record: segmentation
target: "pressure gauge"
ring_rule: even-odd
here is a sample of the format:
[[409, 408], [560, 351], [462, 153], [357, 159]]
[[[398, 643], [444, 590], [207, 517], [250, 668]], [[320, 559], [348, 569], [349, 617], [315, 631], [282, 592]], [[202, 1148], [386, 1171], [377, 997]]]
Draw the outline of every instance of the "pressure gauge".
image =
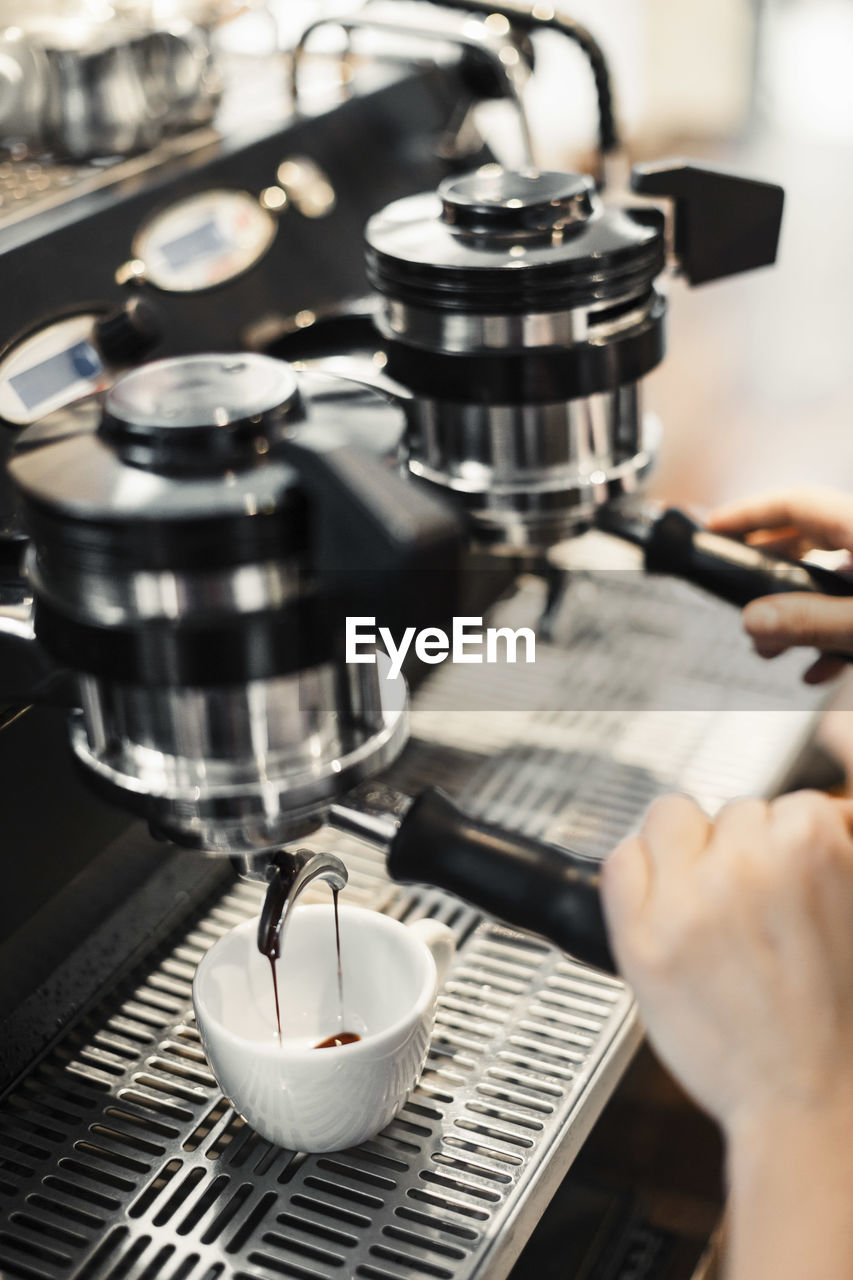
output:
[[89, 313], [66, 318], [43, 328], [14, 347], [0, 362], [0, 417], [15, 425], [26, 425], [73, 401], [103, 389], [109, 384], [101, 356], [92, 338], [98, 317]]
[[0, 359], [0, 420], [15, 426], [29, 425], [58, 409], [110, 387], [121, 369], [136, 363], [156, 344], [160, 336], [159, 316], [143, 299], [134, 299], [112, 311], [86, 311], [55, 320], [28, 334], [6, 350]]
[[116, 278], [122, 283], [141, 279], [166, 292], [196, 292], [220, 285], [249, 270], [269, 249], [276, 232], [276, 219], [255, 198], [245, 191], [225, 189], [210, 189], [176, 202], [157, 214], [141, 227], [132, 243], [133, 259], [120, 268]]

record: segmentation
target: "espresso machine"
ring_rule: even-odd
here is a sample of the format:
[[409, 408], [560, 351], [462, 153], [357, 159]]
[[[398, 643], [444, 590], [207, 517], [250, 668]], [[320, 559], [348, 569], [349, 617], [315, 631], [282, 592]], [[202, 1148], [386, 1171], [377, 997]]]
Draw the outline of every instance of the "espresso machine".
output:
[[[596, 890], [599, 860], [661, 790], [688, 789], [711, 808], [742, 792], [778, 788], [813, 723], [815, 703], [795, 693], [790, 662], [768, 673], [741, 651], [732, 613], [697, 595], [688, 598], [707, 643], [701, 654], [682, 644], [672, 584], [634, 575], [568, 601], [558, 643], [540, 642], [531, 668], [411, 667], [396, 681], [378, 664], [347, 664], [340, 651], [343, 619], [365, 612], [392, 629], [440, 625], [486, 577], [469, 552], [485, 550], [494, 577], [481, 610], [500, 626], [536, 625], [541, 593], [515, 570], [611, 512], [641, 484], [655, 449], [655, 423], [642, 409], [640, 380], [663, 356], [662, 270], [674, 260], [694, 283], [772, 260], [781, 209], [780, 189], [673, 164], [636, 171], [632, 196], [601, 186], [617, 144], [606, 65], [588, 32], [564, 20], [593, 54], [604, 157], [599, 180], [495, 163], [467, 119], [478, 94], [512, 94], [532, 62], [529, 41], [548, 10], [505, 3], [502, 32], [473, 4], [443, 20], [459, 34], [460, 57], [389, 74], [331, 111], [157, 164], [17, 222], [8, 250], [27, 316], [6, 325], [7, 382], [47, 363], [29, 413], [4, 414], [7, 469], [2, 757], [11, 866], [49, 888], [9, 931], [0, 981], [0, 1270], [17, 1280], [93, 1280], [356, 1275], [391, 1280], [506, 1276], [642, 1039], [631, 994], [613, 973]], [[270, 1147], [243, 1122], [210, 1075], [190, 1012], [193, 967], [221, 933], [262, 910], [265, 866], [284, 847], [287, 857], [340, 858], [348, 872], [344, 898], [406, 919], [435, 915], [455, 930], [458, 948], [423, 1077], [396, 1121], [363, 1148], [320, 1158]], [[259, 251], [211, 285], [167, 286], [228, 263], [223, 189], [249, 196]], [[369, 7], [350, 21], [344, 66], [357, 64], [360, 31], [393, 39], [400, 14], [370, 17]], [[661, 672], [684, 693], [732, 691], [732, 711], [661, 700]], [[33, 267], [39, 249], [65, 266], [54, 298]], [[782, 701], [795, 720], [766, 729], [754, 714]], [[52, 331], [66, 310], [86, 323], [65, 345]], [[362, 236], [376, 303], [352, 306], [366, 291]]]
[[[102, 793], [145, 817], [154, 835], [182, 847], [238, 856], [261, 870], [275, 854], [280, 878], [303, 870], [278, 851], [330, 818], [359, 831], [358, 810], [346, 804], [353, 787], [383, 770], [399, 755], [406, 738], [406, 689], [383, 653], [372, 664], [347, 662], [343, 644], [347, 617], [370, 615], [397, 634], [442, 622], [454, 612], [459, 534], [455, 516], [439, 501], [395, 473], [403, 436], [403, 414], [375, 393], [333, 376], [295, 372], [272, 356], [246, 355], [177, 357], [140, 366], [117, 381], [102, 403], [50, 416], [19, 434], [9, 467], [27, 537], [23, 578], [11, 586], [0, 628], [12, 650], [38, 649], [56, 669], [21, 700], [58, 692], [75, 705], [68, 722], [74, 758]], [[474, 857], [494, 838], [504, 841], [509, 857], [530, 858], [533, 845], [512, 849], [512, 835], [475, 827], [438, 794], [426, 793], [406, 813], [392, 840], [380, 838], [375, 803], [361, 834], [392, 846], [391, 867], [407, 879], [424, 878], [416, 850], [444, 846], [452, 862]], [[613, 968], [596, 893], [596, 867], [565, 853], [563, 875], [576, 886], [563, 907], [567, 931], [561, 942], [587, 961]], [[543, 846], [543, 867], [562, 864]]]

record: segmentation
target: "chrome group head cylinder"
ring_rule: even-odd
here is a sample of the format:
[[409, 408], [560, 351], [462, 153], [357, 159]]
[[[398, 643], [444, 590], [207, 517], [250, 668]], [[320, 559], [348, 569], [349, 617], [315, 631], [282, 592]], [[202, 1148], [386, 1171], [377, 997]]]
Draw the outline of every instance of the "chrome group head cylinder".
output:
[[379, 295], [376, 318], [387, 344], [387, 373], [414, 393], [410, 415], [409, 466], [413, 474], [452, 493], [468, 514], [474, 539], [500, 552], [546, 547], [590, 519], [597, 505], [638, 483], [653, 459], [657, 432], [641, 411], [640, 380], [662, 360], [665, 301], [653, 286], [664, 265], [663, 217], [653, 209], [643, 221], [600, 201], [591, 179], [574, 174], [506, 171], [492, 164], [475, 172], [443, 182], [437, 192], [399, 200], [371, 219], [367, 228], [367, 272]]
[[[20, 435], [9, 472], [22, 497], [31, 542], [28, 573], [35, 598], [35, 634], [53, 659], [76, 673], [81, 705], [71, 718], [71, 747], [87, 770], [115, 798], [144, 814], [154, 829], [180, 844], [223, 853], [271, 847], [317, 824], [333, 799], [392, 760], [407, 737], [404, 682], [387, 679], [381, 665], [348, 666], [344, 659], [343, 616], [357, 597], [363, 613], [400, 584], [391, 571], [407, 572], [412, 550], [440, 552], [452, 527], [434, 508], [412, 507], [411, 487], [393, 474], [405, 426], [400, 411], [372, 392], [342, 379], [300, 374], [267, 356], [249, 355], [180, 357], [141, 367], [120, 380], [92, 416], [37, 424]], [[349, 406], [354, 410], [356, 444], [372, 439], [374, 456], [350, 447]], [[378, 570], [365, 585], [364, 567]]]

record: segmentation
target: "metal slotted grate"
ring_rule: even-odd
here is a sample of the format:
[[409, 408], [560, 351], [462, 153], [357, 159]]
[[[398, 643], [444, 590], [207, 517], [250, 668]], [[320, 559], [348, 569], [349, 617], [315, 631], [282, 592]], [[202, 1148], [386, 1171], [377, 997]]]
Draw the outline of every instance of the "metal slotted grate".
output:
[[[630, 996], [620, 983], [584, 970], [544, 943], [504, 929], [446, 894], [389, 884], [379, 854], [326, 829], [312, 842], [342, 853], [350, 869], [349, 900], [407, 919], [435, 915], [456, 930], [460, 952], [439, 1001], [435, 1034], [422, 1080], [399, 1115], [381, 1135], [356, 1150], [315, 1158], [271, 1147], [236, 1115], [209, 1073], [192, 1018], [190, 992], [195, 964], [218, 936], [258, 910], [259, 889], [236, 884], [142, 978], [117, 990], [100, 1011], [66, 1035], [0, 1105], [0, 1275], [6, 1280], [183, 1280], [362, 1277], [366, 1280], [501, 1280], [607, 1099], [640, 1036]], [[478, 813], [600, 856], [634, 825], [652, 796], [672, 787], [695, 792], [712, 808], [745, 791], [769, 792], [796, 756], [814, 720], [815, 694], [796, 692], [794, 659], [765, 666], [747, 650], [733, 611], [696, 599], [671, 585], [614, 582], [569, 595], [553, 646], [541, 646], [535, 667], [492, 668], [476, 683], [467, 668], [438, 668], [414, 699], [414, 738], [390, 779], [409, 791], [431, 782], [446, 786]], [[530, 625], [542, 600], [533, 586], [497, 611], [501, 624]], [[685, 600], [708, 643], [697, 652], [683, 623]]]
[[1, 1274], [31, 1280], [149, 1277], [279, 1276], [452, 1277], [472, 1275], [482, 1257], [496, 1248], [521, 1182], [534, 1176], [630, 1011], [630, 1000], [618, 982], [592, 976], [545, 945], [493, 925], [445, 894], [388, 889], [378, 858], [352, 844], [346, 852], [351, 868], [350, 900], [376, 903], [378, 889], [388, 910], [405, 920], [429, 913], [452, 924], [462, 947], [439, 1002], [435, 1033], [421, 1081], [398, 1117], [379, 1137], [355, 1150], [315, 1158], [281, 1150], [260, 1139], [222, 1098], [205, 1062], [190, 1005], [192, 971], [205, 950], [231, 926], [257, 912], [259, 892], [238, 884], [145, 979], [93, 1025], [79, 1028], [7, 1098], [0, 1115], [0, 1193], [9, 1200], [0, 1234]]

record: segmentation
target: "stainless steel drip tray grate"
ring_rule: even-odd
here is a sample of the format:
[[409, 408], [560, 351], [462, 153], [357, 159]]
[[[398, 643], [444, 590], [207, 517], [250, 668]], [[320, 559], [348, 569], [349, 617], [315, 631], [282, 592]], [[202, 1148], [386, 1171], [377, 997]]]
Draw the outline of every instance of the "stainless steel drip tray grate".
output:
[[[352, 842], [342, 841], [353, 881], [344, 895], [409, 920], [429, 913], [452, 925], [462, 946], [439, 1001], [434, 1038], [422, 1079], [398, 1117], [380, 1136], [355, 1150], [313, 1157], [276, 1148], [258, 1137], [221, 1095], [207, 1066], [190, 1010], [192, 973], [203, 952], [230, 927], [258, 911], [259, 893], [249, 886], [235, 886], [162, 962], [98, 1023], [75, 1032], [5, 1100], [0, 1117], [0, 1191], [7, 1202], [0, 1231], [0, 1266], [4, 1277], [199, 1280], [220, 1275], [270, 1277], [461, 1277], [473, 1275], [488, 1257], [490, 1277], [507, 1270], [534, 1222], [521, 1223], [536, 1183], [561, 1177], [581, 1139], [580, 1124], [573, 1144], [558, 1143], [595, 1082], [603, 1099], [635, 1046], [630, 998], [619, 983], [592, 975], [539, 942], [486, 922], [447, 894], [396, 889], [387, 884], [379, 857]], [[584, 1108], [583, 1136], [598, 1110]]]

